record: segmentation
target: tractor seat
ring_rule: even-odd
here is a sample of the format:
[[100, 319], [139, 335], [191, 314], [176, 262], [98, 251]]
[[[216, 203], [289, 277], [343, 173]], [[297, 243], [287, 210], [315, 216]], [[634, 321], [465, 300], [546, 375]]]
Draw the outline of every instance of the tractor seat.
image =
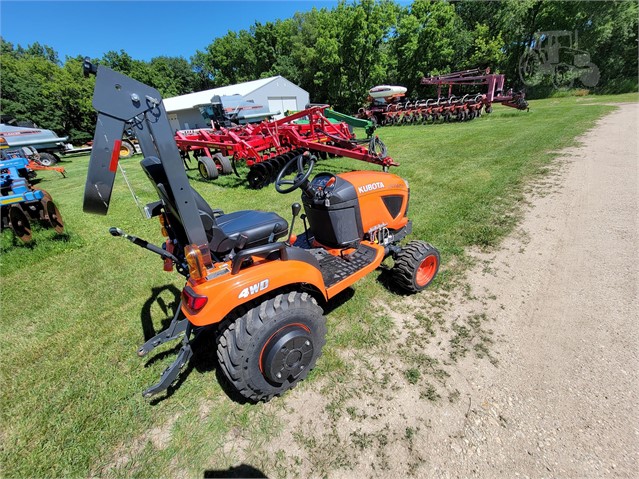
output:
[[[225, 214], [220, 210], [213, 210], [197, 191], [191, 189], [209, 242], [209, 247], [212, 253], [224, 254], [229, 252], [238, 245], [237, 241], [241, 234], [247, 237], [241, 249], [246, 249], [279, 239], [288, 233], [288, 225], [287, 221], [275, 213], [255, 210], [244, 210]], [[154, 157], [147, 157], [140, 162], [143, 169], [155, 187], [160, 198], [164, 203], [179, 241], [183, 244], [187, 244], [188, 240], [183, 223], [175, 206], [175, 200], [164, 170], [159, 160]]]
[[[218, 252], [227, 252], [234, 247], [239, 236], [243, 234], [247, 238], [243, 247], [245, 249], [267, 243], [272, 236], [272, 242], [284, 236], [288, 233], [288, 225], [287, 221], [274, 212], [269, 212], [254, 210], [243, 210], [225, 214], [220, 214], [214, 218], [217, 226], [219, 227], [227, 238], [218, 244], [216, 248]], [[207, 229], [207, 237], [210, 233]]]

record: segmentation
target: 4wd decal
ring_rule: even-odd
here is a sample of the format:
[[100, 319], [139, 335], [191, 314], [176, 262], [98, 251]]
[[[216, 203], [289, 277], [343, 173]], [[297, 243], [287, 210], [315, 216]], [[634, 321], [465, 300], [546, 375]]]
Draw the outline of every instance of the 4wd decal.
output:
[[238, 298], [243, 299], [255, 294], [268, 288], [269, 284], [269, 278], [262, 281], [249, 286], [245, 288], [239, 293]]

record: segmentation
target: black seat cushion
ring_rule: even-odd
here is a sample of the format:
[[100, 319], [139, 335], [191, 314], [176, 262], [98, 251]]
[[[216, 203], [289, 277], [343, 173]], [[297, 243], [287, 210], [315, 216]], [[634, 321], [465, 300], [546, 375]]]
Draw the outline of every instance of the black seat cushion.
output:
[[248, 237], [243, 248], [248, 248], [267, 243], [272, 233], [275, 241], [288, 233], [288, 225], [287, 221], [275, 213], [255, 210], [243, 210], [217, 216], [215, 218], [217, 225], [225, 234], [228, 237], [229, 243], [224, 242], [217, 248], [222, 250], [231, 249], [241, 233]]

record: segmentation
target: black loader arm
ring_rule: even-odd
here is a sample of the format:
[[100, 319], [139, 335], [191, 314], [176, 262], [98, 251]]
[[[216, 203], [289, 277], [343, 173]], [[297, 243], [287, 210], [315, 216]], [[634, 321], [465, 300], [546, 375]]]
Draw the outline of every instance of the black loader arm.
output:
[[158, 91], [150, 87], [107, 68], [98, 67], [93, 100], [93, 105], [98, 113], [93, 145], [85, 188], [83, 208], [85, 212], [105, 215], [107, 213], [116, 172], [122, 135], [127, 121], [137, 116], [141, 116], [157, 107], [156, 102], [162, 102]]
[[[102, 66], [98, 66], [93, 101], [93, 105], [98, 114], [93, 146], [90, 159], [84, 195], [83, 210], [88, 213], [107, 215], [119, 158], [121, 141], [125, 126], [134, 130], [145, 158], [151, 156], [159, 158], [167, 177], [170, 189], [174, 192], [176, 206], [185, 228], [190, 244], [201, 245], [208, 245], [205, 230], [199, 215], [194, 196], [184, 169], [164, 107], [160, 93], [156, 89]], [[92, 73], [97, 68], [85, 61], [85, 69]]]
[[124, 121], [99, 113], [97, 120], [95, 133], [85, 188], [83, 208], [84, 212], [105, 215], [107, 214], [119, 157], [121, 139], [124, 127]]

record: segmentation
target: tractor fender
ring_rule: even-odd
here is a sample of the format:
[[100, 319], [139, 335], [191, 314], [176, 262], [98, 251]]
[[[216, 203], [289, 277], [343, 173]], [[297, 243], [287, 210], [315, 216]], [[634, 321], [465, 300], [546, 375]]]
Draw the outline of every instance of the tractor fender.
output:
[[217, 270], [226, 269], [226, 273], [218, 274], [213, 278], [200, 283], [190, 280], [186, 284], [196, 295], [206, 296], [208, 300], [205, 306], [195, 314], [182, 305], [182, 311], [191, 323], [195, 326], [208, 326], [222, 321], [232, 310], [241, 305], [253, 301], [261, 296], [290, 285], [305, 283], [311, 285], [316, 289], [327, 299], [326, 288], [319, 268], [310, 261], [305, 261], [301, 258], [290, 258], [286, 260], [264, 260], [259, 258], [252, 266], [242, 269], [236, 274], [230, 274], [230, 261], [225, 267]]

